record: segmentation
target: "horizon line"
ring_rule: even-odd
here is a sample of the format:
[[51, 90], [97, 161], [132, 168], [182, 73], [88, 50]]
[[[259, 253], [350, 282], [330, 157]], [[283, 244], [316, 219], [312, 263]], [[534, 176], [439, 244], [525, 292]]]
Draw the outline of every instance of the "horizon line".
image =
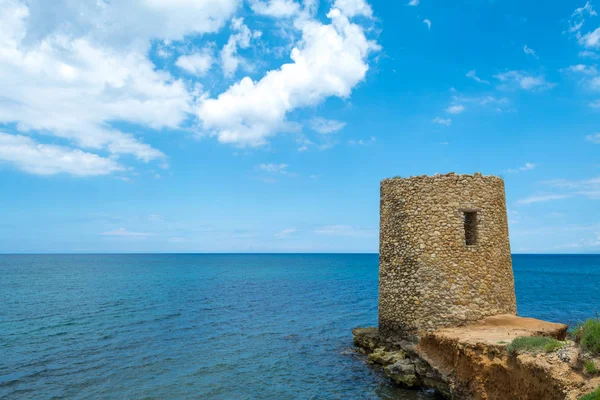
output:
[[[0, 256], [15, 255], [379, 255], [379, 252], [5, 252], [0, 252]], [[511, 253], [511, 256], [519, 255], [539, 255], [574, 256], [578, 255], [585, 256], [599, 256], [600, 252], [596, 253]]]

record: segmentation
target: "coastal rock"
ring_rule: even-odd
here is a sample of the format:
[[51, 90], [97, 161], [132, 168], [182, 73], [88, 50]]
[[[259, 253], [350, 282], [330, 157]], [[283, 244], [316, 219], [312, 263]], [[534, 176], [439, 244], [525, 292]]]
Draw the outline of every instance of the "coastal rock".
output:
[[395, 362], [395, 363], [388, 365], [384, 368], [385, 374], [393, 380], [397, 384], [402, 385], [409, 388], [417, 386], [420, 382], [416, 374], [415, 365], [411, 361], [407, 359], [403, 359]]
[[502, 315], [488, 318], [473, 324], [461, 327], [440, 329], [423, 335], [418, 343], [391, 339], [386, 336], [380, 336], [376, 328], [362, 328], [353, 330], [355, 343], [362, 348], [372, 363], [383, 367], [383, 372], [396, 384], [409, 388], [420, 387], [433, 388], [444, 398], [486, 400], [490, 399], [559, 400], [575, 400], [600, 385], [600, 376], [586, 376], [578, 365], [579, 354], [575, 345], [567, 340], [560, 350], [548, 353], [508, 355], [507, 346], [516, 337], [545, 336], [564, 341], [567, 326], [509, 315]]
[[402, 361], [406, 359], [406, 354], [403, 350], [395, 351], [388, 351], [384, 346], [379, 348], [375, 349], [372, 353], [368, 355], [368, 361], [373, 364], [386, 365], [394, 364], [395, 362]]

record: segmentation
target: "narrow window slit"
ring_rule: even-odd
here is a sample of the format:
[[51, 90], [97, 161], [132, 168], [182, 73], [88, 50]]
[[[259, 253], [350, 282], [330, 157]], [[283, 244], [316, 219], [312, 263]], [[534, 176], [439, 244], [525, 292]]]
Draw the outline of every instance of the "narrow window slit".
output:
[[476, 245], [478, 237], [477, 233], [477, 212], [469, 211], [465, 211], [464, 214], [465, 241], [466, 245]]

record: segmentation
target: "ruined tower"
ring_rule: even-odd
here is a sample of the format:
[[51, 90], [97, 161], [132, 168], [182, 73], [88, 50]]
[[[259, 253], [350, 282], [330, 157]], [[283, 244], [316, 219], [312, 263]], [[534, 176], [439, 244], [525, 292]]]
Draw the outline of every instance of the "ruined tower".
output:
[[385, 335], [397, 334], [410, 336], [447, 326], [455, 326], [499, 314], [516, 314], [516, 302], [508, 230], [504, 183], [500, 177], [476, 175], [459, 175], [453, 174], [386, 179], [381, 182], [379, 296], [379, 329]]

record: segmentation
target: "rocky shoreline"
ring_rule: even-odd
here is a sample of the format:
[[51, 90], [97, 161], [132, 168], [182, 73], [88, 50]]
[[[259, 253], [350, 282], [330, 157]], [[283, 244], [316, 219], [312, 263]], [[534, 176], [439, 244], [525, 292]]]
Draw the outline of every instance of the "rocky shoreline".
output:
[[[600, 377], [588, 376], [580, 370], [584, 356], [574, 342], [565, 339], [568, 326], [509, 315], [503, 315], [487, 318], [477, 323], [457, 328], [443, 328], [418, 338], [405, 339], [381, 336], [377, 328], [357, 328], [353, 330], [354, 342], [360, 352], [366, 355], [367, 362], [379, 368], [396, 384], [409, 388], [433, 388], [444, 398], [457, 399], [514, 399], [575, 400], [600, 385]], [[539, 337], [553, 338], [560, 341], [561, 345], [555, 352], [510, 354], [506, 347], [517, 337]]]

